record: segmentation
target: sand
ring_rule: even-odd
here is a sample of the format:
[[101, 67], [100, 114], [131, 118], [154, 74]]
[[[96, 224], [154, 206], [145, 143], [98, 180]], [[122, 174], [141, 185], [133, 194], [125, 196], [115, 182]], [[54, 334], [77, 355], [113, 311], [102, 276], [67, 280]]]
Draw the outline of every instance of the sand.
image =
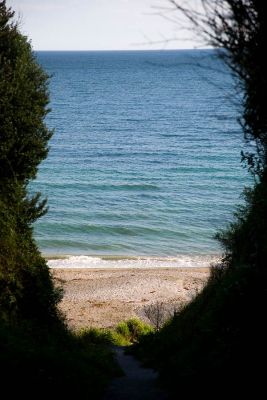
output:
[[152, 304], [160, 304], [166, 314], [172, 313], [182, 305], [190, 301], [203, 286], [208, 278], [210, 269], [206, 268], [171, 268], [123, 269], [69, 269], [57, 268], [51, 270], [55, 283], [63, 287], [64, 291], [64, 296], [59, 306], [66, 318], [67, 323], [71, 329], [77, 330], [81, 328], [96, 327], [113, 327], [119, 322], [134, 317], [138, 317], [148, 322], [146, 309]]

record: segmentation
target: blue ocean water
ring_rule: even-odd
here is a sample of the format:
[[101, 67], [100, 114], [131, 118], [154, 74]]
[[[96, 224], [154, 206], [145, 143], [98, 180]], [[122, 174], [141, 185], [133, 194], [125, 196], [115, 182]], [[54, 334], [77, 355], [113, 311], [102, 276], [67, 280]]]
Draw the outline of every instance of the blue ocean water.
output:
[[81, 262], [83, 256], [95, 256], [95, 262], [101, 256], [146, 256], [146, 261], [151, 257], [181, 257], [185, 260], [219, 254], [222, 249], [213, 237], [217, 230], [227, 225], [237, 204], [243, 187], [248, 181], [247, 173], [240, 164], [240, 152], [244, 145], [241, 129], [237, 122], [238, 110], [236, 106], [231, 75], [211, 50], [181, 50], [175, 51], [106, 52], [37, 52], [38, 60], [47, 72], [52, 75], [50, 85], [51, 110], [46, 123], [56, 130], [50, 144], [49, 156], [41, 165], [37, 179], [32, 186], [33, 190], [42, 192], [49, 200], [49, 212], [35, 224], [35, 236], [42, 251], [47, 255], [73, 255], [72, 259]]

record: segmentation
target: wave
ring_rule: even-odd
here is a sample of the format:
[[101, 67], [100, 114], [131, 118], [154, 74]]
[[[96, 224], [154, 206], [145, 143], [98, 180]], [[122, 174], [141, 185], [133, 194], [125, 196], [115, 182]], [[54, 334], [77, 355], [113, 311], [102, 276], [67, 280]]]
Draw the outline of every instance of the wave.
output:
[[159, 191], [162, 189], [158, 185], [146, 183], [134, 184], [135, 183], [115, 184], [104, 184], [100, 183], [96, 184], [89, 183], [86, 181], [81, 181], [77, 180], [74, 182], [69, 182], [62, 180], [59, 182], [52, 182], [47, 180], [43, 180], [38, 183], [44, 184], [47, 187], [51, 187], [54, 189], [60, 189], [69, 190], [71, 189], [76, 191], [79, 190], [101, 190], [114, 191], [155, 191], [155, 190]]
[[[49, 114], [47, 123], [57, 131], [51, 140], [51, 149], [48, 157], [40, 167], [36, 182], [31, 183], [32, 192], [41, 192], [49, 198], [50, 212], [34, 225], [35, 238], [43, 252], [65, 254], [124, 254], [145, 255], [208, 254], [220, 252], [219, 244], [213, 239], [215, 227], [221, 229], [231, 221], [231, 214], [244, 185], [249, 183], [239, 161], [240, 148], [244, 148], [239, 126], [236, 121], [237, 111], [231, 102], [221, 96], [222, 91], [227, 94], [232, 86], [231, 76], [226, 69], [224, 75], [215, 71], [220, 68], [209, 51], [190, 51], [166, 52], [46, 53], [38, 54], [45, 68], [53, 75], [51, 91], [53, 113]], [[200, 260], [180, 257], [175, 262], [150, 259], [130, 262], [136, 265], [169, 266], [202, 265]], [[69, 257], [68, 266], [114, 265], [111, 261], [75, 259]], [[192, 58], [207, 68], [192, 68]], [[218, 136], [225, 145], [218, 147]], [[69, 80], [74, 77], [73, 85], [69, 85]], [[117, 265], [127, 265], [125, 260]]]
[[55, 256], [48, 259], [48, 266], [51, 268], [79, 268], [102, 269], [124, 269], [131, 268], [135, 269], [146, 268], [206, 268], [221, 261], [221, 257], [218, 255], [207, 255], [203, 256], [189, 255], [181, 255], [174, 257], [152, 257], [110, 256], [94, 256], [81, 255], [77, 256]]

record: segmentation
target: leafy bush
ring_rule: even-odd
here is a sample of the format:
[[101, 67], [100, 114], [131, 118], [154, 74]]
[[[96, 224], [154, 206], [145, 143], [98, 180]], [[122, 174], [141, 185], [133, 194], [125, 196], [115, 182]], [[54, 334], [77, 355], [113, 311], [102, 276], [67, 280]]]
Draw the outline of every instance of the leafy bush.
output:
[[28, 322], [25, 322], [18, 327], [11, 326], [0, 323], [0, 357], [1, 391], [8, 394], [10, 398], [22, 398], [34, 399], [41, 397], [70, 398], [91, 398], [96, 399], [101, 398], [102, 393], [112, 377], [120, 375], [120, 370], [114, 361], [112, 352], [109, 347], [102, 344], [97, 344], [89, 340], [83, 340], [79, 337], [65, 330], [54, 330], [49, 327], [41, 329]]
[[123, 322], [119, 323], [115, 329], [115, 332], [125, 339], [128, 343], [133, 343], [138, 342], [141, 337], [146, 335], [152, 331], [153, 331], [153, 329], [150, 325], [146, 324], [140, 320], [138, 319], [133, 318]]
[[[266, 330], [263, 323], [265, 312], [265, 306], [267, 302], [266, 279], [256, 270], [244, 266], [240, 268], [231, 269], [218, 267], [213, 270], [209, 282], [203, 290], [191, 303], [187, 305], [167, 324], [157, 332], [152, 335], [142, 337], [133, 350], [138, 357], [148, 366], [158, 369], [162, 382], [174, 396], [185, 391], [187, 395], [204, 394], [208, 397], [212, 392], [212, 388], [216, 387], [220, 388], [220, 394], [227, 393], [231, 390], [245, 391], [258, 388], [264, 382], [262, 364], [267, 356], [266, 335]], [[209, 382], [207, 386], [203, 386], [203, 382]]]
[[86, 329], [88, 328], [82, 328], [77, 334], [77, 338], [84, 343], [95, 344], [102, 344], [107, 345], [112, 343], [112, 335], [110, 330], [107, 329], [95, 328]]
[[153, 328], [149, 325], [137, 319], [133, 318], [126, 321], [120, 322], [114, 329], [100, 328], [81, 329], [77, 334], [80, 340], [84, 342], [92, 343], [97, 344], [111, 344], [119, 346], [128, 346], [139, 341], [142, 337], [147, 335], [152, 332], [153, 332]]

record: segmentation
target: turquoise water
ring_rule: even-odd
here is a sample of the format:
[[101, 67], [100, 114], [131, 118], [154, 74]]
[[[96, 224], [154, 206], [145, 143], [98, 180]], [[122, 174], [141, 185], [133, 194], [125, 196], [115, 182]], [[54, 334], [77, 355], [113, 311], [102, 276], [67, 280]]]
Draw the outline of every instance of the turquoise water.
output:
[[240, 151], [244, 147], [241, 129], [236, 121], [238, 113], [233, 96], [233, 84], [230, 74], [214, 56], [213, 51], [177, 51], [121, 52], [38, 52], [38, 59], [48, 73], [52, 75], [50, 86], [52, 111], [47, 120], [48, 125], [56, 130], [50, 144], [49, 156], [42, 164], [33, 188], [49, 198], [49, 213], [35, 224], [35, 236], [42, 251], [48, 255], [71, 255], [72, 259], [80, 262], [82, 256], [95, 256], [90, 260], [99, 260], [103, 255], [120, 256], [145, 256], [144, 260], [152, 260], [151, 256], [188, 260], [220, 254], [221, 249], [213, 237], [216, 231], [230, 221], [241, 192], [248, 180], [247, 173], [240, 165]]

